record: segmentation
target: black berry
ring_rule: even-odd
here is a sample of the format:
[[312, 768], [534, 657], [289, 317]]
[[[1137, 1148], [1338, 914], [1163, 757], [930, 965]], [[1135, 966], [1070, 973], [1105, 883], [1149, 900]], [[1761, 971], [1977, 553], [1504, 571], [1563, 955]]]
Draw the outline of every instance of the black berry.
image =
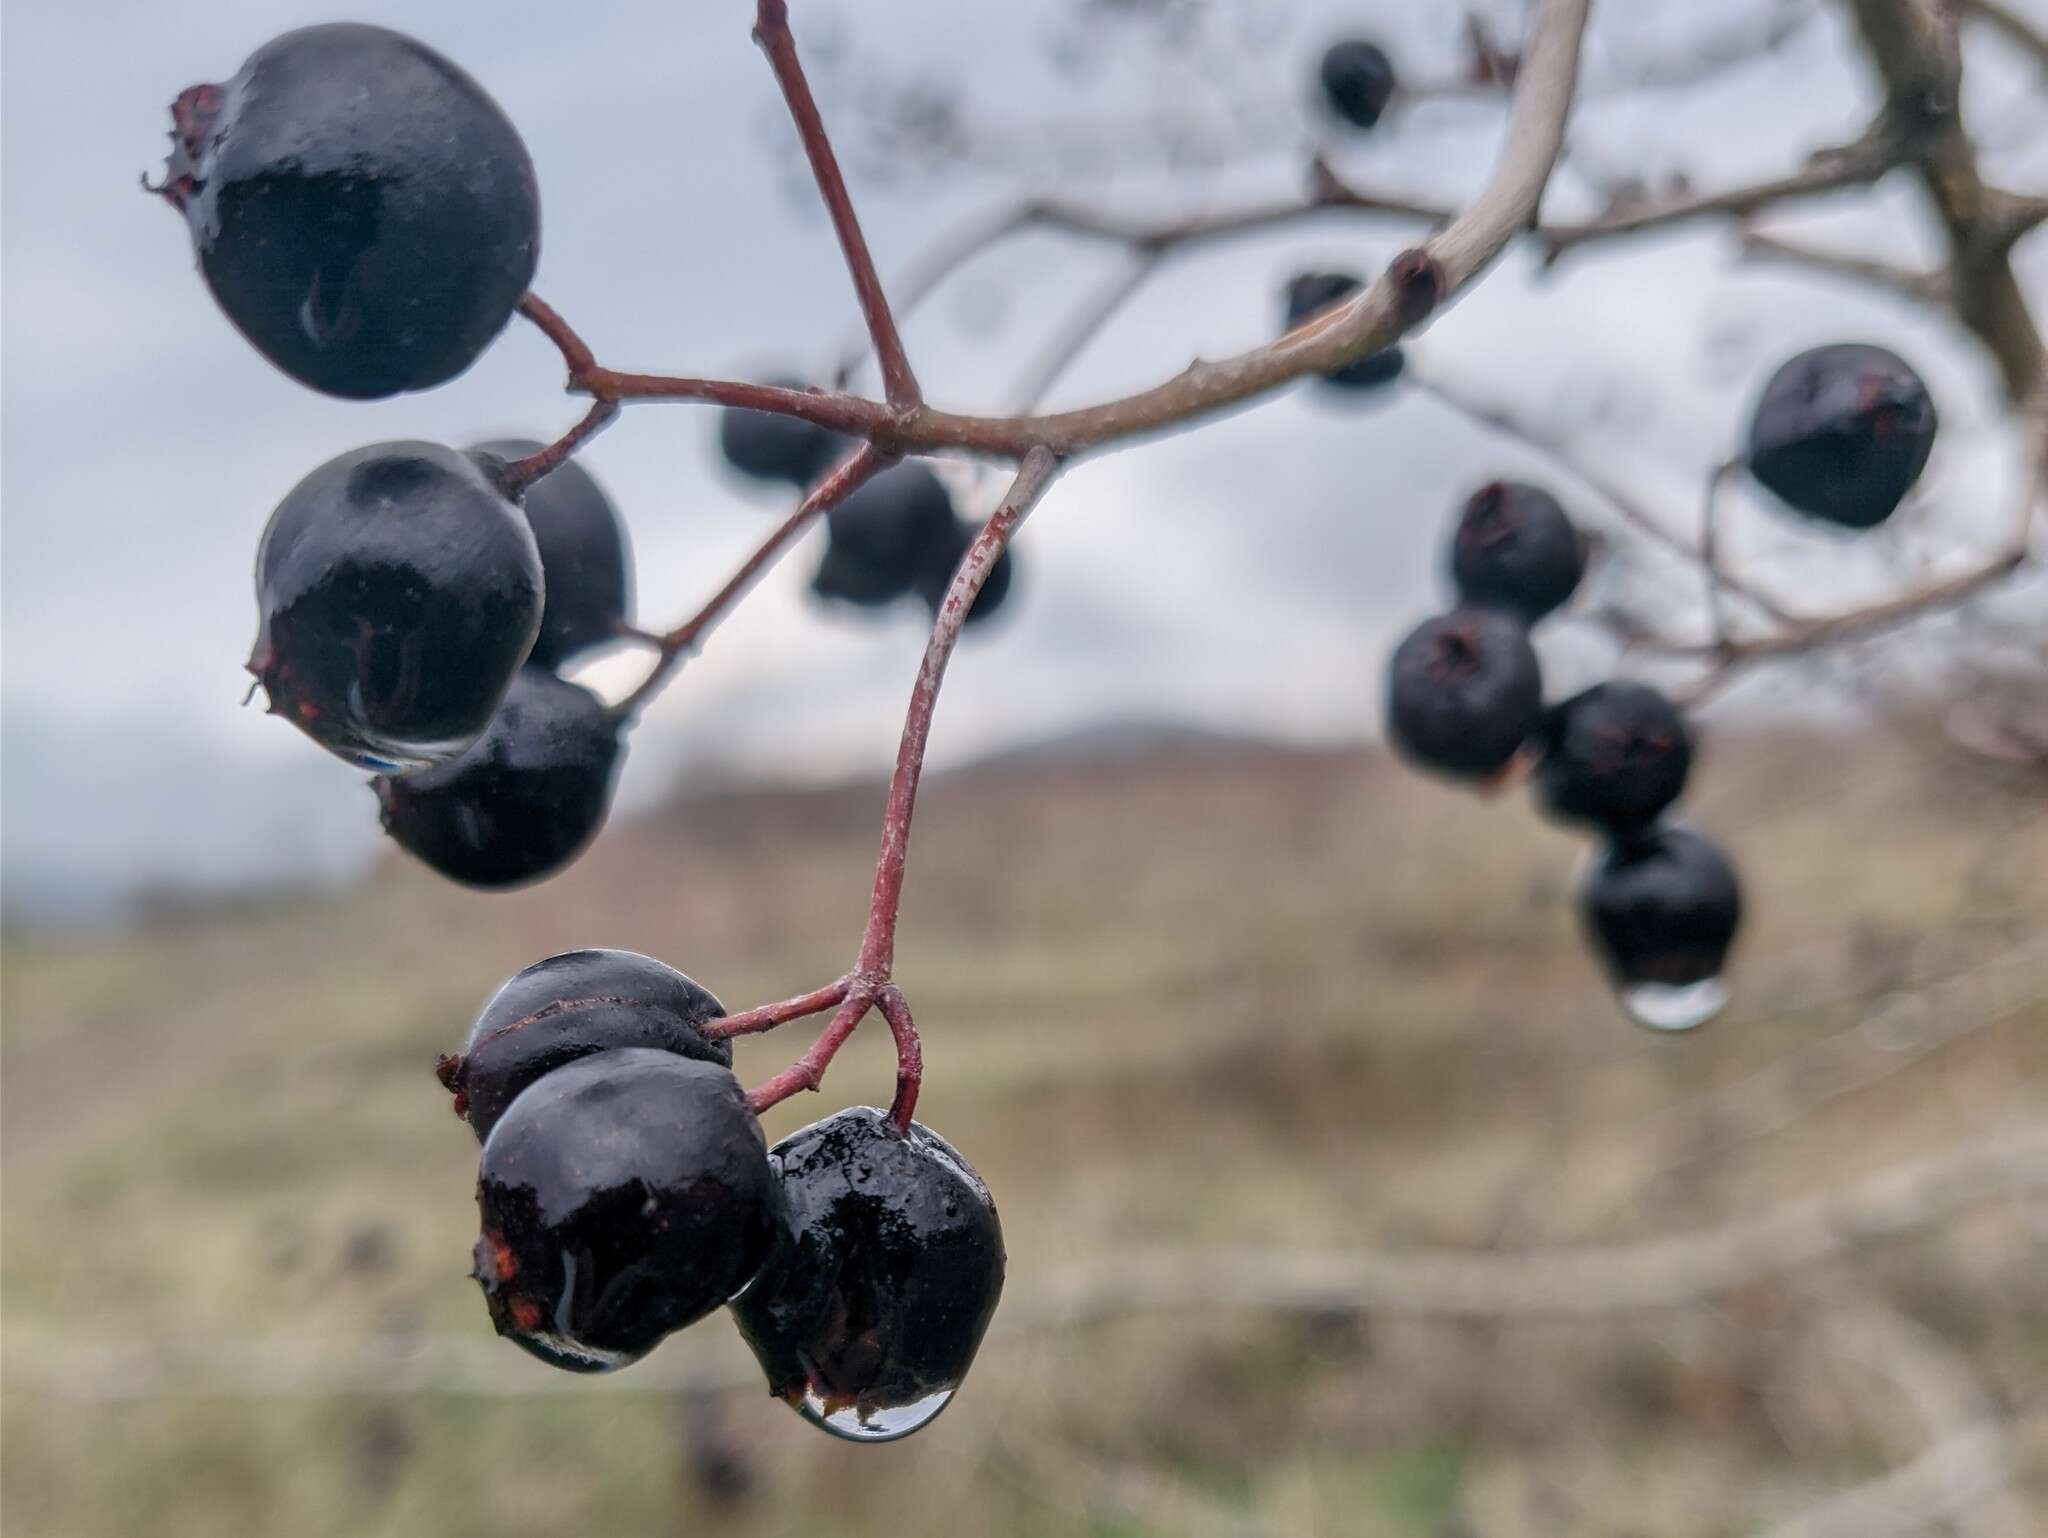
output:
[[[614, 641], [633, 615], [630, 549], [625, 530], [611, 500], [582, 466], [573, 459], [556, 467], [525, 491], [521, 504], [535, 538], [545, 577], [545, 608], [530, 660], [555, 669], [582, 651]], [[478, 445], [470, 451], [493, 474], [499, 466], [540, 451], [545, 445], [525, 439], [500, 439]]]
[[178, 97], [163, 195], [185, 214], [204, 276], [222, 309], [257, 349], [296, 380], [333, 395], [368, 399], [440, 384], [467, 369], [504, 326], [533, 278], [539, 247], [539, 209], [533, 167], [517, 132], [492, 99], [458, 67], [411, 38], [366, 24], [330, 24], [289, 32], [260, 48], [226, 84], [193, 86]]
[[668, 1334], [705, 1316], [748, 1284], [764, 1259], [774, 1234], [777, 1194], [758, 1121], [730, 1070], [660, 1050], [634, 1048], [601, 1052], [558, 1068], [535, 1081], [501, 1116], [484, 1144], [477, 1193], [483, 1231], [475, 1247], [475, 1272], [497, 1330], [543, 1360], [573, 1371], [605, 1371], [636, 1361]]
[[[969, 546], [979, 532], [978, 526], [964, 519], [956, 523], [952, 539], [937, 551], [919, 579], [919, 593], [936, 616]], [[1006, 546], [991, 566], [973, 605], [968, 610], [964, 623], [974, 624], [989, 618], [1003, 606], [1011, 590], [1013, 579], [1013, 548]]]
[[1531, 623], [1565, 604], [1585, 573], [1585, 543], [1557, 500], [1542, 488], [1515, 482], [1493, 482], [1481, 488], [1467, 501], [1454, 532], [1449, 554], [1451, 575], [1461, 603], [1507, 609]]
[[255, 568], [260, 627], [248, 666], [268, 693], [271, 707], [342, 758], [374, 770], [414, 767], [454, 757], [484, 731], [534, 642], [544, 605], [540, 558], [526, 520], [471, 460], [451, 448], [419, 441], [376, 444], [335, 458], [306, 477], [280, 502], [262, 537]]
[[592, 692], [531, 664], [521, 669], [485, 732], [453, 760], [404, 774], [379, 776], [373, 783], [384, 829], [398, 843], [446, 877], [475, 886], [497, 889], [542, 879], [570, 862], [595, 837], [607, 814], [623, 748], [619, 723]]
[[807, 1127], [776, 1145], [769, 1158], [782, 1190], [783, 1236], [755, 1283], [732, 1303], [732, 1313], [776, 1393], [826, 1429], [856, 1440], [884, 1440], [912, 1432], [935, 1416], [966, 1375], [1001, 1294], [1005, 1259], [1000, 1224], [986, 1188], [970, 1166], [942, 1138], [916, 1123], [901, 1137], [878, 1110], [857, 1106]]
[[[1285, 296], [1286, 324], [1290, 330], [1360, 291], [1363, 283], [1353, 275], [1313, 271], [1291, 279]], [[1328, 384], [1349, 391], [1369, 389], [1391, 383], [1401, 376], [1406, 358], [1397, 343], [1319, 377]]]
[[1736, 873], [1724, 853], [1708, 839], [1682, 828], [1663, 826], [1638, 837], [1617, 840], [1598, 855], [1581, 892], [1582, 915], [1595, 948], [1620, 985], [1651, 984], [1674, 988], [1711, 981], [1719, 976], [1741, 919], [1741, 897]]
[[[808, 487], [842, 456], [849, 444], [835, 432], [799, 418], [750, 408], [725, 407], [720, 416], [720, 447], [727, 462], [741, 473], [756, 479]], [[766, 382], [788, 389], [805, 388], [801, 380], [784, 377]]]
[[705, 1037], [698, 1028], [725, 1013], [717, 998], [690, 978], [654, 959], [629, 951], [593, 949], [562, 953], [529, 966], [499, 987], [473, 1023], [461, 1054], [441, 1059], [436, 1070], [481, 1143], [518, 1094], [551, 1070], [596, 1053], [623, 1048], [653, 1048], [729, 1068], [731, 1043]]
[[1682, 794], [1693, 757], [1692, 735], [1680, 710], [1658, 690], [1632, 681], [1616, 680], [1596, 685], [1549, 711], [1539, 735], [1542, 757], [1534, 772], [1534, 786], [1541, 803], [1556, 817], [1625, 834], [1646, 828]]
[[1387, 725], [1391, 744], [1415, 763], [1454, 775], [1482, 780], [1504, 769], [1542, 721], [1541, 670], [1523, 624], [1499, 611], [1467, 608], [1422, 622], [1400, 643], [1390, 659], [1386, 699]]
[[1853, 530], [1873, 527], [1888, 518], [1924, 471], [1938, 428], [1938, 415], [1922, 379], [1902, 359], [1882, 347], [1839, 343], [1803, 352], [1782, 365], [1767, 383], [1752, 415], [1747, 444], [1748, 465], [1755, 478], [1794, 510]]
[[1396, 76], [1389, 56], [1376, 45], [1360, 40], [1344, 40], [1331, 45], [1322, 57], [1318, 76], [1328, 108], [1339, 119], [1361, 129], [1371, 129], [1377, 125], [1396, 89]]
[[957, 519], [948, 493], [932, 469], [912, 460], [890, 468], [862, 485], [828, 515], [829, 542], [811, 586], [819, 596], [864, 605], [884, 604], [915, 592], [931, 570], [957, 549]]

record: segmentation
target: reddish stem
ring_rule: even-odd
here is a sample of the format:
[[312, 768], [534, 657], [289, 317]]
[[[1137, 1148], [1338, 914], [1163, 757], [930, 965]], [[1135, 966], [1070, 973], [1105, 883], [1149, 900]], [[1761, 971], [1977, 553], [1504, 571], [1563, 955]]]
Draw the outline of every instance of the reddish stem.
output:
[[896, 407], [916, 406], [922, 396], [818, 108], [799, 61], [789, 24], [786, 0], [759, 0], [754, 38], [767, 57], [781, 89], [829, 213], [879, 361], [888, 401]]
[[906, 998], [893, 982], [880, 990], [875, 1001], [891, 1030], [897, 1053], [897, 1083], [889, 1117], [900, 1135], [907, 1135], [914, 1113], [921, 1086], [923, 1067], [921, 1044]]
[[620, 408], [616, 400], [597, 399], [582, 419], [554, 442], [532, 454], [508, 463], [498, 478], [499, 487], [507, 497], [517, 499], [533, 484], [563, 464], [591, 438], [617, 416]]
[[529, 292], [519, 302], [518, 311], [536, 326], [555, 345], [562, 356], [572, 387], [578, 385], [597, 368], [594, 352], [564, 318], [536, 294]]
[[873, 1004], [875, 995], [869, 989], [856, 987], [848, 995], [821, 1034], [795, 1063], [748, 1093], [749, 1104], [757, 1115], [797, 1093], [817, 1090], [826, 1068]]
[[809, 993], [735, 1014], [709, 1020], [698, 1027], [700, 1034], [713, 1040], [767, 1031], [794, 1020], [817, 1014], [844, 1002], [852, 989], [853, 979], [848, 976]]

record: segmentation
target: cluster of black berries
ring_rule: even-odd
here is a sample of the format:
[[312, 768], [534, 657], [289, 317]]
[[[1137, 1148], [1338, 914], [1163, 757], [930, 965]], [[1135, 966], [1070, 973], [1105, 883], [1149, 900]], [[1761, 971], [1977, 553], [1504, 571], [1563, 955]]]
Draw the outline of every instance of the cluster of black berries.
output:
[[606, 1372], [636, 1362], [668, 1335], [728, 1305], [775, 1393], [820, 1427], [857, 1441], [892, 1440], [931, 1421], [966, 1375], [1000, 1295], [1006, 1261], [995, 1207], [979, 1176], [944, 1140], [914, 1121], [903, 1133], [872, 1108], [843, 1110], [770, 1148], [730, 1066], [731, 1045], [706, 1029], [725, 1012], [711, 993], [664, 964], [626, 951], [592, 950], [557, 955], [516, 974], [483, 1007], [459, 1056], [441, 1059], [439, 1074], [482, 1146], [477, 1193], [481, 1224], [473, 1268], [497, 1331], [545, 1362], [574, 1372]]
[[1659, 1029], [1681, 1029], [1702, 1023], [1726, 1002], [1720, 974], [1739, 921], [1740, 895], [1730, 862], [1707, 838], [1659, 820], [1684, 789], [1693, 756], [1693, 738], [1679, 709], [1653, 687], [1620, 679], [1599, 684], [1547, 709], [1529, 627], [1567, 602], [1583, 575], [1586, 543], [1554, 497], [1533, 485], [1493, 482], [1469, 498], [1452, 536], [1448, 563], [1460, 606], [1417, 627], [1393, 652], [1386, 686], [1389, 740], [1413, 762], [1467, 780], [1498, 780], [1523, 754], [1534, 757], [1533, 783], [1539, 802], [1554, 818], [1600, 833], [1603, 841], [1579, 897], [1587, 931], [1633, 1018]]
[[[828, 544], [810, 586], [819, 599], [876, 609], [913, 596], [922, 599], [935, 615], [977, 529], [958, 514], [943, 481], [925, 464], [906, 460], [876, 475], [827, 514]], [[732, 468], [754, 479], [807, 489], [842, 456], [849, 445], [839, 435], [803, 420], [745, 408], [727, 407], [721, 415], [719, 446]], [[970, 623], [989, 618], [1002, 607], [1012, 586], [1012, 553], [1007, 547], [998, 557], [966, 618]], [[784, 387], [801, 388], [799, 381], [783, 379]]]

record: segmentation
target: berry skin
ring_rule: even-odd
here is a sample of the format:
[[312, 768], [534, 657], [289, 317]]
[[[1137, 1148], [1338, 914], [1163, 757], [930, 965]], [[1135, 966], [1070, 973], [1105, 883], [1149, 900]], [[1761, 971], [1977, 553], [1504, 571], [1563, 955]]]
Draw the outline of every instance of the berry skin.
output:
[[455, 757], [485, 730], [538, 634], [544, 599], [540, 557], [527, 521], [473, 462], [453, 449], [423, 441], [375, 444], [337, 457], [306, 476], [280, 503], [263, 533], [255, 565], [260, 627], [248, 666], [267, 692], [271, 708], [351, 764], [376, 770], [417, 767]]
[[625, 1048], [654, 1048], [721, 1067], [731, 1067], [731, 1043], [703, 1036], [699, 1027], [726, 1014], [716, 997], [688, 977], [652, 958], [623, 950], [591, 949], [559, 954], [529, 966], [499, 987], [473, 1023], [461, 1054], [440, 1059], [436, 1072], [454, 1097], [455, 1108], [482, 1142], [520, 1092], [553, 1070], [596, 1053]]
[[478, 888], [504, 888], [540, 880], [569, 863], [594, 837], [606, 818], [623, 750], [619, 723], [593, 693], [538, 666], [523, 667], [484, 733], [451, 761], [403, 774], [378, 776], [373, 782], [385, 831], [399, 844], [446, 877]]
[[899, 464], [867, 481], [828, 514], [829, 543], [811, 585], [817, 595], [860, 605], [881, 605], [915, 592], [930, 569], [955, 551], [958, 521], [946, 488], [929, 468], [913, 461]]
[[1453, 776], [1486, 780], [1504, 769], [1542, 722], [1541, 670], [1523, 624], [1495, 610], [1468, 608], [1424, 621], [1401, 642], [1390, 659], [1385, 702], [1390, 743], [1411, 761]]
[[1550, 710], [1537, 739], [1544, 753], [1534, 772], [1534, 789], [1543, 806], [1556, 818], [1625, 834], [1641, 831], [1654, 822], [1683, 792], [1693, 757], [1692, 735], [1680, 710], [1658, 690], [1632, 681], [1616, 680], [1598, 684]]
[[1866, 529], [1885, 522], [1917, 480], [1927, 463], [1938, 428], [1938, 415], [1922, 379], [1902, 359], [1884, 348], [1860, 344], [1837, 344], [1804, 351], [1783, 364], [1766, 385], [1752, 415], [1747, 444], [1748, 467], [1757, 480], [1795, 511], [1851, 529]]
[[[554, 669], [585, 650], [611, 642], [632, 618], [632, 565], [626, 531], [609, 497], [581, 465], [570, 459], [527, 488], [521, 504], [535, 538], [544, 572], [546, 605], [530, 661]], [[500, 439], [477, 445], [468, 452], [492, 475], [500, 465], [540, 452], [545, 445], [528, 439]]]
[[173, 104], [173, 144], [161, 194], [185, 215], [205, 280], [230, 320], [264, 356], [300, 382], [331, 395], [367, 400], [437, 385], [465, 371], [505, 325], [533, 277], [539, 250], [539, 206], [533, 167], [516, 130], [488, 94], [454, 64], [409, 37], [368, 25], [330, 24], [289, 32], [261, 47], [225, 84], [193, 86]]
[[1585, 574], [1585, 543], [1556, 499], [1543, 489], [1522, 483], [1494, 482], [1483, 487], [1467, 501], [1453, 535], [1449, 555], [1450, 574], [1462, 604], [1505, 609], [1531, 623], [1565, 604]]
[[966, 1375], [1001, 1294], [1005, 1259], [1000, 1225], [988, 1191], [974, 1171], [944, 1140], [916, 1122], [900, 1137], [879, 1110], [856, 1106], [808, 1127], [777, 1144], [768, 1157], [782, 1188], [783, 1235], [756, 1282], [731, 1303], [732, 1313], [775, 1393], [827, 1430], [858, 1440], [887, 1440], [926, 1425]]
[[[936, 618], [960, 564], [980, 528], [968, 521], [961, 520], [956, 523], [953, 537], [941, 555], [934, 557], [921, 576], [918, 584], [920, 594]], [[973, 604], [967, 612], [964, 623], [970, 625], [986, 620], [1001, 608], [1010, 593], [1014, 575], [1012, 547], [1005, 546], [991, 567]]]
[[[841, 457], [849, 444], [839, 434], [799, 418], [750, 408], [725, 407], [720, 415], [720, 446], [727, 463], [746, 476], [765, 481], [786, 482], [801, 488], [809, 486]], [[805, 389], [803, 381], [782, 376], [766, 382], [788, 389]]]
[[[1289, 331], [1361, 290], [1363, 284], [1356, 277], [1346, 274], [1317, 272], [1300, 274], [1291, 281], [1285, 295], [1286, 324]], [[1398, 343], [1321, 376], [1325, 383], [1347, 391], [1365, 390], [1391, 383], [1401, 375], [1406, 359]]]
[[1737, 875], [1724, 853], [1707, 838], [1679, 827], [1661, 826], [1638, 837], [1615, 841], [1598, 856], [1579, 896], [1582, 916], [1595, 949], [1620, 985], [1653, 984], [1676, 988], [1717, 978], [1741, 920], [1741, 898]]
[[477, 1192], [481, 1223], [474, 1270], [497, 1330], [545, 1362], [574, 1371], [607, 1371], [635, 1362], [668, 1334], [707, 1315], [749, 1283], [763, 1262], [775, 1233], [777, 1192], [759, 1125], [736, 1078], [723, 1067], [650, 1048], [599, 1052], [546, 1073], [511, 1104], [484, 1142]]
[[1333, 44], [1323, 55], [1319, 69], [1320, 83], [1328, 109], [1339, 119], [1365, 131], [1377, 125], [1396, 89], [1396, 76], [1389, 56], [1378, 46], [1359, 40], [1346, 40]]

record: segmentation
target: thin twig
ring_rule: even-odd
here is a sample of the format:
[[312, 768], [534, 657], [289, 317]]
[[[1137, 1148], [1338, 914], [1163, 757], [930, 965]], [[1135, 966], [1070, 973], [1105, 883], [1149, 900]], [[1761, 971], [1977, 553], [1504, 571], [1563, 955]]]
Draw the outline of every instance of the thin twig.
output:
[[1804, 268], [1831, 278], [1847, 277], [1859, 283], [1921, 303], [1947, 305], [1947, 285], [1944, 274], [1800, 244], [1745, 227], [1741, 235], [1743, 256]]
[[508, 463], [498, 477], [499, 487], [507, 497], [516, 499], [535, 483], [564, 463], [592, 437], [610, 423], [618, 414], [619, 408], [617, 401], [595, 400], [581, 420], [557, 440], [532, 454]]
[[700, 1034], [711, 1039], [728, 1039], [735, 1036], [767, 1031], [789, 1022], [818, 1014], [843, 1003], [851, 990], [853, 981], [849, 976], [806, 994], [738, 1013], [709, 1020], [697, 1027]]
[[1035, 410], [1075, 359], [1100, 332], [1110, 317], [1125, 304], [1157, 269], [1164, 256], [1159, 248], [1140, 249], [1075, 309], [1022, 372], [1015, 393], [1013, 409], [1020, 414]]

